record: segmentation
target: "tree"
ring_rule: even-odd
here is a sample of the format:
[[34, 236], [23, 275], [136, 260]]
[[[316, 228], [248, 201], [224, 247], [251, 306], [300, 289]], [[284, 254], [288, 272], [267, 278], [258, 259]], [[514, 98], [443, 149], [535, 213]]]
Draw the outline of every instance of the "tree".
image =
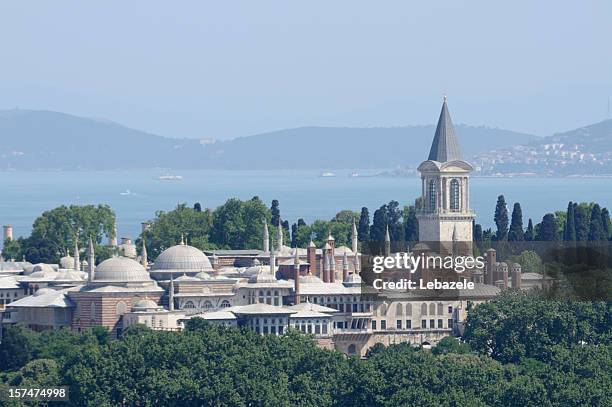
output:
[[607, 240], [608, 237], [605, 234], [602, 218], [601, 209], [599, 205], [596, 202], [592, 207], [589, 226], [588, 239], [590, 241], [598, 241]]
[[521, 208], [520, 203], [516, 202], [513, 207], [513, 211], [512, 212], [510, 228], [508, 234], [508, 241], [523, 241], [524, 239], [522, 212]]
[[201, 212], [202, 210], [201, 204], [198, 202], [197, 201], [194, 205], [194, 210], [197, 212]]
[[555, 220], [554, 214], [549, 213], [545, 214], [539, 226], [539, 230], [537, 232], [536, 240], [545, 242], [558, 240], [557, 228]]
[[498, 198], [495, 210], [494, 221], [497, 227], [496, 240], [501, 241], [507, 240], [508, 236], [508, 212], [507, 207], [504, 196], [500, 195]]
[[524, 240], [527, 241], [531, 241], [535, 240], [535, 235], [533, 223], [531, 218], [529, 218], [528, 223], [528, 225], [524, 235]]
[[279, 202], [277, 199], [273, 199], [275, 200], [272, 200], [270, 211], [271, 211], [271, 224], [275, 226], [279, 226], [280, 215]]
[[576, 231], [576, 241], [584, 241], [588, 240], [589, 228], [589, 218], [591, 209], [589, 204], [585, 203], [578, 204], [574, 202], [574, 220]]
[[575, 208], [573, 202], [569, 201], [566, 216], [566, 220], [564, 229], [563, 234], [563, 241], [576, 241], [576, 234], [575, 215], [574, 210]]
[[142, 233], [141, 238], [136, 241], [139, 247], [144, 236], [149, 258], [155, 258], [164, 250], [180, 243], [182, 237], [187, 239], [189, 244], [204, 250], [216, 247], [209, 240], [209, 234], [211, 231], [213, 219], [212, 212], [208, 209], [198, 212], [184, 203], [179, 205], [173, 210], [168, 212], [158, 211], [155, 219], [149, 221], [149, 228]]
[[[262, 201], [258, 197], [254, 197], [244, 202], [236, 198], [229, 199], [222, 205], [216, 208], [212, 215], [213, 219], [210, 239], [216, 246], [224, 248], [236, 249], [263, 248], [262, 244], [263, 226], [262, 219], [266, 219], [270, 218], [270, 212]], [[285, 236], [290, 235], [286, 232]]]
[[291, 226], [291, 247], [298, 247], [297, 244], [297, 239], [298, 225], [297, 223], [293, 223]]
[[23, 251], [23, 243], [24, 239], [20, 237], [16, 240], [10, 239], [6, 240], [2, 249], [2, 257], [7, 260], [15, 259], [16, 260], [20, 260], [24, 256]]
[[418, 221], [416, 217], [416, 208], [414, 205], [404, 206], [404, 222], [405, 226], [404, 228], [405, 234], [404, 239], [408, 242], [417, 242], [419, 233], [418, 226]]
[[367, 207], [362, 207], [358, 225], [358, 236], [360, 242], [365, 242], [369, 241], [370, 237], [370, 221], [369, 212]]
[[607, 208], [602, 208], [601, 213], [602, 219], [602, 223], [604, 234], [605, 239], [609, 239], [612, 231], [612, 227], [610, 218], [610, 214]]
[[475, 242], [479, 242], [479, 243], [483, 241], [483, 232], [482, 225], [480, 224], [478, 224], [473, 221], [473, 239]]
[[387, 204], [387, 219], [389, 230], [390, 237], [392, 241], [398, 241], [402, 240], [404, 234], [402, 232], [402, 212], [399, 206], [399, 202], [392, 200]]
[[374, 212], [373, 221], [372, 225], [370, 229], [370, 240], [377, 242], [383, 242], [385, 237], [387, 225], [388, 225], [387, 212], [387, 205], [383, 205]]

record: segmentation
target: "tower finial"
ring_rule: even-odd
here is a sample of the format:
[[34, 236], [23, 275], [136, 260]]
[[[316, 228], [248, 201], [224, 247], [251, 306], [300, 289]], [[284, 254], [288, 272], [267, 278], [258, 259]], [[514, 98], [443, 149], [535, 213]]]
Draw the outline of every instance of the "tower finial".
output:
[[181, 246], [185, 245], [184, 236], [183, 232], [181, 235], [181, 240], [180, 245], [183, 245]]

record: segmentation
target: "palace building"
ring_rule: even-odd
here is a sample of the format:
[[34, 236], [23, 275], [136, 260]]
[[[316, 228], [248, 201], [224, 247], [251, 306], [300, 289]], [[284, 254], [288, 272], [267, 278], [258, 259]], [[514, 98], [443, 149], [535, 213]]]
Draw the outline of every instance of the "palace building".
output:
[[[133, 243], [127, 238], [117, 245], [116, 230], [108, 243], [121, 247], [125, 257], [112, 257], [95, 266], [94, 245], [90, 240], [85, 259], [79, 259], [79, 248], [61, 258], [59, 265], [32, 265], [26, 262], [0, 262], [0, 315], [5, 323], [20, 323], [37, 330], [62, 328], [81, 330], [94, 326], [104, 326], [117, 338], [127, 326], [143, 323], [153, 329], [180, 330], [190, 318], [202, 318], [212, 324], [247, 327], [261, 334], [281, 335], [290, 328], [314, 335], [320, 346], [350, 354], [363, 356], [372, 345], [406, 342], [429, 347], [444, 337], [461, 333], [469, 305], [493, 299], [502, 289], [532, 287], [544, 284], [542, 277], [533, 273], [521, 273], [521, 265], [497, 263], [495, 250], [487, 251], [486, 266], [460, 276], [474, 283], [474, 288], [442, 293], [422, 290], [377, 292], [364, 288], [362, 264], [368, 259], [360, 251], [356, 227], [353, 222], [351, 247], [339, 246], [331, 234], [320, 248], [312, 242], [304, 249], [285, 246], [282, 227], [271, 242], [266, 223], [262, 234], [263, 250], [220, 250], [204, 252], [183, 242], [165, 250], [150, 264], [144, 244], [139, 257]], [[466, 254], [472, 254], [472, 225], [476, 214], [470, 207], [469, 192], [471, 165], [463, 160], [445, 97], [428, 158], [417, 168], [421, 175], [423, 208], [418, 212], [419, 242], [410, 253]], [[418, 271], [415, 277], [430, 280], [437, 278], [448, 281], [452, 278], [438, 270]], [[387, 232], [384, 252], [391, 254], [391, 243]]]

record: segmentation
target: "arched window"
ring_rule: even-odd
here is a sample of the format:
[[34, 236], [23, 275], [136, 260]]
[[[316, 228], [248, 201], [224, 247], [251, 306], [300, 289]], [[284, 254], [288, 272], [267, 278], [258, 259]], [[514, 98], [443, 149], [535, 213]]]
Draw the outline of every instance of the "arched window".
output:
[[438, 315], [443, 315], [444, 313], [444, 307], [443, 303], [438, 303], [437, 306], [437, 311]]
[[435, 304], [431, 303], [430, 305], [429, 303], [429, 315], [436, 315], [436, 309]]
[[203, 308], [207, 311], [211, 310], [213, 307], [212, 303], [209, 301], [205, 301], [203, 305]]
[[451, 211], [459, 211], [460, 209], [460, 190], [459, 183], [456, 179], [452, 179], [450, 183], [450, 207]]
[[223, 300], [221, 304], [221, 308], [227, 308], [231, 307], [231, 305], [229, 301], [227, 300]]
[[185, 301], [184, 308], [187, 309], [194, 309], [195, 307], [194, 303], [191, 301], [187, 301], [186, 303]]
[[403, 307], [401, 303], [398, 303], [396, 306], [396, 315], [399, 316], [403, 315]]
[[92, 321], [95, 320], [96, 314], [96, 307], [94, 302], [91, 302], [90, 307], [90, 318]]
[[412, 306], [409, 302], [408, 305], [407, 303], [405, 307], [406, 309], [406, 314], [407, 316], [411, 316], [412, 314]]
[[430, 180], [429, 183], [428, 190], [429, 202], [429, 206], [431, 210], [435, 210], [436, 208], [437, 194], [437, 189], [436, 180]]
[[125, 302], [121, 301], [119, 301], [116, 306], [116, 314], [119, 316], [125, 315], [127, 307]]
[[422, 302], [421, 309], [421, 315], [427, 315], [427, 304], [423, 303]]

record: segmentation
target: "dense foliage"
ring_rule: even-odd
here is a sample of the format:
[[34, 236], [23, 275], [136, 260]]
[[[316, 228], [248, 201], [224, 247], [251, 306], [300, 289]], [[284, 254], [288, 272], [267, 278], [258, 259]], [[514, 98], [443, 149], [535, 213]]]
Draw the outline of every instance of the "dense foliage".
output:
[[310, 337], [292, 331], [282, 337], [257, 335], [252, 331], [211, 326], [199, 319], [191, 320], [185, 332], [158, 332], [139, 326], [130, 327], [119, 341], [110, 341], [100, 327], [86, 332], [53, 331], [37, 334], [18, 327], [10, 327], [0, 348], [0, 386], [70, 385], [71, 405], [88, 406], [131, 405], [150, 406], [244, 406], [248, 405], [307, 406], [609, 406], [612, 402], [612, 358], [610, 305], [601, 303], [577, 303], [566, 301], [547, 301], [526, 295], [508, 293], [489, 303], [478, 305], [470, 312], [464, 342], [448, 337], [430, 351], [418, 349], [406, 344], [373, 347], [365, 360], [345, 357], [338, 353], [317, 348]]

